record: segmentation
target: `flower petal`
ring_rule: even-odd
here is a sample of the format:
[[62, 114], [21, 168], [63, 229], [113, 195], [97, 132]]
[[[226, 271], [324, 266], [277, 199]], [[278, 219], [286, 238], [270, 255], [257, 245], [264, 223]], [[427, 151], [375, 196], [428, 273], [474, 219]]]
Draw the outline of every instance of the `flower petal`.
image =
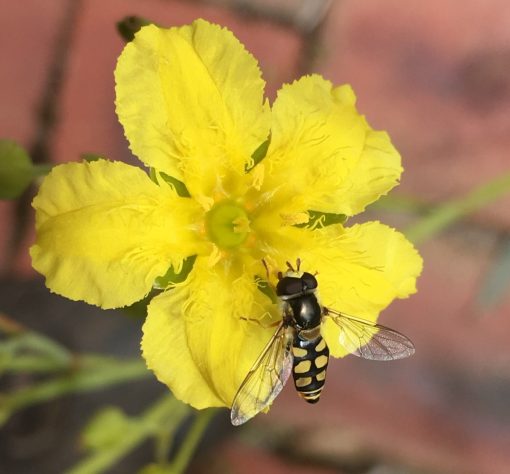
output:
[[119, 59], [115, 73], [118, 115], [134, 153], [145, 163], [185, 182], [191, 194], [209, 194], [216, 182], [216, 177], [232, 167], [241, 175], [254, 150], [268, 137], [270, 122], [269, 107], [263, 100], [264, 84], [256, 61], [230, 31], [202, 20], [197, 20], [190, 25], [177, 28], [164, 29], [151, 25], [143, 28], [125, 48]]
[[298, 201], [302, 210], [310, 210], [349, 215], [358, 213], [396, 185], [402, 170], [399, 156], [386, 133], [373, 131], [355, 108], [355, 96], [350, 86], [332, 87], [331, 83], [317, 75], [304, 77], [290, 85], [285, 85], [279, 92], [273, 107], [273, 118], [271, 143], [266, 157], [260, 164], [267, 168], [264, 190], [279, 188], [281, 194], [294, 204]]
[[149, 368], [154, 371], [159, 380], [169, 386], [176, 397], [198, 409], [214, 406], [230, 407], [237, 391], [252, 365], [275, 330], [250, 321], [245, 321], [239, 318], [261, 318], [271, 305], [269, 299], [257, 289], [252, 276], [244, 275], [237, 278], [216, 269], [208, 268], [207, 259], [199, 256], [186, 282], [152, 300], [143, 329], [142, 351]]
[[156, 375], [160, 381], [170, 387], [177, 398], [190, 404], [198, 409], [216, 406], [224, 406], [224, 402], [219, 397], [210, 387], [207, 381], [202, 375], [195, 362], [187, 341], [186, 322], [182, 312], [183, 307], [188, 297], [187, 291], [181, 287], [164, 292], [151, 300], [148, 310], [148, 314], [143, 327], [142, 352], [148, 366]]
[[[343, 229], [340, 225], [333, 225], [314, 231], [318, 236], [315, 246], [301, 256], [303, 270], [313, 272], [318, 270], [319, 293], [323, 304], [327, 307], [372, 321], [376, 320], [379, 312], [385, 308], [396, 298], [405, 298], [416, 291], [416, 280], [422, 269], [422, 259], [409, 241], [399, 232], [378, 222], [371, 222]], [[327, 320], [323, 326], [323, 334], [334, 356], [343, 356], [346, 352], [339, 344], [339, 330], [333, 322]]]
[[101, 160], [89, 163], [71, 163], [55, 167], [46, 178], [33, 202], [36, 213], [37, 241], [31, 249], [32, 262], [35, 269], [46, 276], [46, 284], [53, 291], [74, 300], [81, 300], [106, 308], [125, 306], [143, 298], [151, 288], [155, 278], [165, 273], [171, 264], [177, 269], [185, 257], [198, 252], [198, 241], [190, 227], [201, 211], [193, 200], [178, 197], [172, 188], [166, 185], [159, 186], [150, 180], [144, 170], [118, 162]]

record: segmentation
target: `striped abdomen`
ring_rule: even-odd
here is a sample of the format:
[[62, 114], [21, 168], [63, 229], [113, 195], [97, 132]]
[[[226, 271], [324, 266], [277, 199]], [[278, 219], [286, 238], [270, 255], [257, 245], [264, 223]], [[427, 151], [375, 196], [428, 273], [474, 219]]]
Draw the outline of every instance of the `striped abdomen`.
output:
[[325, 382], [327, 368], [329, 357], [329, 350], [324, 340], [321, 336], [313, 339], [303, 339], [296, 335], [293, 345], [293, 353], [294, 357], [293, 372], [294, 384], [300, 396], [310, 403], [314, 403], [318, 402]]

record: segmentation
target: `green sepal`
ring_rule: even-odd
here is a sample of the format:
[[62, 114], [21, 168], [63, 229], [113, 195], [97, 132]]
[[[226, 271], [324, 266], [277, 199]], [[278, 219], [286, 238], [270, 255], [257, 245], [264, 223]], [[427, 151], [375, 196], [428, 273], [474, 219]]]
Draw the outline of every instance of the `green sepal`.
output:
[[39, 167], [35, 168], [26, 150], [13, 141], [9, 140], [0, 140], [0, 199], [15, 199], [21, 196], [31, 183], [34, 178], [40, 174]]
[[248, 172], [255, 167], [258, 163], [264, 159], [267, 153], [270, 143], [271, 137], [269, 136], [253, 153], [251, 157], [252, 159], [251, 163], [245, 166], [245, 172]]
[[158, 178], [158, 174], [155, 168], [150, 167], [152, 168], [149, 168], [149, 176], [152, 181], [157, 184], [159, 184]]
[[117, 30], [120, 35], [126, 42], [130, 42], [134, 39], [135, 35], [142, 27], [154, 23], [144, 18], [133, 15], [131, 16], [126, 16], [116, 24]]
[[155, 289], [166, 289], [168, 286], [185, 281], [188, 275], [192, 269], [196, 258], [196, 254], [187, 258], [183, 262], [182, 267], [180, 272], [176, 273], [172, 265], [169, 268], [164, 276], [157, 277], [154, 282], [153, 287]]
[[184, 182], [181, 181], [165, 173], [161, 172], [159, 172], [159, 177], [160, 175], [162, 179], [173, 187], [179, 196], [184, 197], [191, 197], [191, 196]]
[[127, 316], [136, 320], [144, 320], [147, 315], [147, 308], [151, 301], [155, 297], [162, 292], [158, 289], [153, 288], [149, 293], [149, 294], [142, 299], [128, 306], [122, 308], [122, 310]]
[[274, 304], [278, 303], [278, 298], [275, 291], [273, 286], [268, 283], [268, 281], [257, 275], [255, 277], [255, 282], [257, 286], [257, 289], [267, 296], [271, 301]]
[[296, 227], [307, 228], [319, 228], [328, 226], [334, 224], [344, 224], [349, 217], [343, 214], [328, 213], [317, 211], [312, 210], [308, 210], [307, 212], [309, 216], [309, 221], [305, 223], [301, 224], [296, 224]]
[[100, 155], [93, 153], [84, 153], [80, 154], [81, 161], [92, 162], [97, 161], [103, 159], [104, 159], [104, 157]]
[[177, 194], [182, 197], [191, 197], [191, 196], [184, 182], [181, 181], [176, 178], [165, 173], [156, 171], [157, 170], [153, 168], [149, 168], [149, 175], [152, 181], [153, 181], [157, 184], [160, 184], [160, 178], [165, 182], [175, 189]]

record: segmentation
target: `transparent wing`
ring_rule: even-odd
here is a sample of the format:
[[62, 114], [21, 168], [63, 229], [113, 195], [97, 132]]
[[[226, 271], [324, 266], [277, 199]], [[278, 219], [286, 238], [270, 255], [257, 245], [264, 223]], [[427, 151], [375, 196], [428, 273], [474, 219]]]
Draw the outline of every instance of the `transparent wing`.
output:
[[323, 308], [325, 316], [329, 316], [341, 329], [340, 340], [340, 344], [346, 348], [349, 352], [361, 358], [380, 361], [395, 360], [405, 358], [413, 355], [415, 351], [414, 346], [410, 339], [396, 331], [381, 325], [374, 323], [327, 308]]
[[288, 331], [293, 329], [285, 327], [282, 323], [270, 340], [242, 383], [233, 401], [231, 412], [231, 421], [233, 425], [241, 425], [269, 406], [282, 390], [292, 370], [293, 359], [292, 350], [292, 338], [288, 337]]

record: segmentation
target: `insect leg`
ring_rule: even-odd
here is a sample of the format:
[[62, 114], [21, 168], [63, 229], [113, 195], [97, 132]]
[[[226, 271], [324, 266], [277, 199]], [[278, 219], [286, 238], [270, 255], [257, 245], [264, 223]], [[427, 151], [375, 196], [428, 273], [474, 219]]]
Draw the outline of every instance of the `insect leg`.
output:
[[281, 320], [268, 324], [263, 324], [259, 319], [243, 317], [240, 317], [241, 320], [257, 324], [263, 328], [266, 329], [278, 326], [281, 322]]
[[267, 280], [269, 283], [270, 279], [270, 275], [269, 268], [265, 259], [262, 259], [262, 263], [265, 269], [266, 273]]

